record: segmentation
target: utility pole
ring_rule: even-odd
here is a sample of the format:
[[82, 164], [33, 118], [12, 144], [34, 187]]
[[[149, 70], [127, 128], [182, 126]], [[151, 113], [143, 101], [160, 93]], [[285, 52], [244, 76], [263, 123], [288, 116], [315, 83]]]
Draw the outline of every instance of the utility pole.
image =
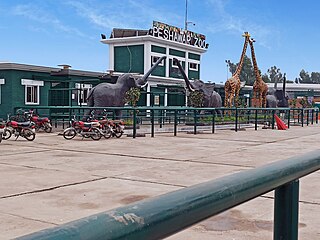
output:
[[185, 30], [187, 30], [187, 29], [188, 25], [187, 27], [188, 23], [187, 21], [188, 7], [188, 0], [186, 0], [185, 3]]

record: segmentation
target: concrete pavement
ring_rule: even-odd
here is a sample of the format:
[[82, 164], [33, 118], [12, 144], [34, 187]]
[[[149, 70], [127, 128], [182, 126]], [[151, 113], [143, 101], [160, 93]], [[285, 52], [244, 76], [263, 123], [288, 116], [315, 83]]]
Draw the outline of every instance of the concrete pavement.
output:
[[[21, 138], [16, 141], [12, 139], [0, 143], [0, 225], [1, 239], [9, 239], [44, 229], [127, 204], [230, 174], [319, 149], [320, 129], [316, 124], [303, 127], [293, 127], [285, 131], [262, 129], [255, 131], [251, 127], [244, 131], [219, 130], [214, 134], [205, 133], [196, 135], [179, 132], [177, 138], [171, 133], [157, 133], [153, 139], [149, 136], [135, 139], [127, 137], [96, 141], [78, 138], [68, 141], [54, 133], [37, 133], [35, 141], [29, 142]], [[172, 240], [225, 239], [236, 240], [273, 239], [273, 192], [272, 192], [211, 218], [168, 238]], [[320, 239], [320, 190], [320, 171], [301, 179], [300, 187], [300, 212], [299, 235], [300, 239]]]

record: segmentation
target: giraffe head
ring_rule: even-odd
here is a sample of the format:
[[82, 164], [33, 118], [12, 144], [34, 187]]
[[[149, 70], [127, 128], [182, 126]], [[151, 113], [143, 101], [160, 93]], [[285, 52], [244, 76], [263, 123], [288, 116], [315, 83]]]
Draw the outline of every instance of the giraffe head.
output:
[[249, 41], [251, 43], [253, 43], [257, 41], [253, 38], [250, 38]]
[[246, 38], [250, 38], [251, 34], [250, 36], [249, 32], [244, 32], [244, 34], [242, 36]]

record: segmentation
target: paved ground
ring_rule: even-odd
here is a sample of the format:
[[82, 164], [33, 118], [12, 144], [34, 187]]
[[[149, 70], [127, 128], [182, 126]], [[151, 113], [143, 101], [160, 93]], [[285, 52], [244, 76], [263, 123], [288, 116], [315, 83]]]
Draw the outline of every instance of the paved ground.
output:
[[[38, 133], [34, 142], [29, 142], [23, 139], [3, 141], [0, 145], [1, 154], [0, 159], [0, 239], [9, 239], [54, 226], [130, 203], [237, 172], [263, 165], [270, 162], [287, 158], [319, 149], [320, 128], [316, 125], [306, 127], [292, 127], [286, 131], [263, 129], [256, 131], [251, 128], [244, 131], [219, 130], [214, 134], [196, 134], [178, 133], [177, 138], [171, 134], [156, 134], [155, 139], [148, 136], [134, 139], [127, 137], [99, 141], [83, 140], [79, 138], [69, 141], [56, 134]], [[171, 240], [201, 240], [206, 239], [255, 240], [272, 239], [273, 215], [273, 192], [258, 198], [198, 224], [169, 238]], [[320, 239], [320, 172], [316, 172], [302, 179], [300, 193], [300, 210], [299, 239]]]

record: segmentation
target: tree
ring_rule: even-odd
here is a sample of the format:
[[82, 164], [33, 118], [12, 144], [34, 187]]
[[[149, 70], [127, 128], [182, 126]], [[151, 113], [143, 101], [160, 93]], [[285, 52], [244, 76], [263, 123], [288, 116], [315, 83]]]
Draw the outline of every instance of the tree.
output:
[[266, 74], [266, 73], [262, 75], [262, 80], [267, 83], [270, 83], [271, 82], [269, 77], [268, 74]]
[[303, 69], [302, 69], [299, 74], [299, 78], [296, 78], [295, 81], [297, 83], [312, 83], [311, 78], [308, 72], [307, 72]]
[[136, 105], [139, 100], [141, 93], [139, 88], [131, 87], [133, 88], [131, 88], [126, 92], [124, 102], [125, 100], [125, 103], [130, 105], [132, 106], [136, 106]]
[[273, 66], [267, 70], [267, 72], [269, 75], [270, 80], [272, 83], [279, 82], [277, 83], [283, 82], [283, 74], [281, 72], [280, 68], [275, 67], [277, 66]]
[[312, 72], [311, 75], [311, 81], [312, 83], [316, 83], [319, 84], [320, 82], [320, 73], [318, 72]]
[[[255, 80], [255, 76], [254, 71], [251, 60], [246, 54], [244, 57], [243, 64], [243, 66], [240, 75], [240, 80], [246, 82], [246, 85], [253, 85], [253, 84]], [[236, 70], [237, 66], [238, 68], [239, 63], [236, 64], [229, 61], [228, 63], [229, 67], [229, 71], [233, 74]]]

